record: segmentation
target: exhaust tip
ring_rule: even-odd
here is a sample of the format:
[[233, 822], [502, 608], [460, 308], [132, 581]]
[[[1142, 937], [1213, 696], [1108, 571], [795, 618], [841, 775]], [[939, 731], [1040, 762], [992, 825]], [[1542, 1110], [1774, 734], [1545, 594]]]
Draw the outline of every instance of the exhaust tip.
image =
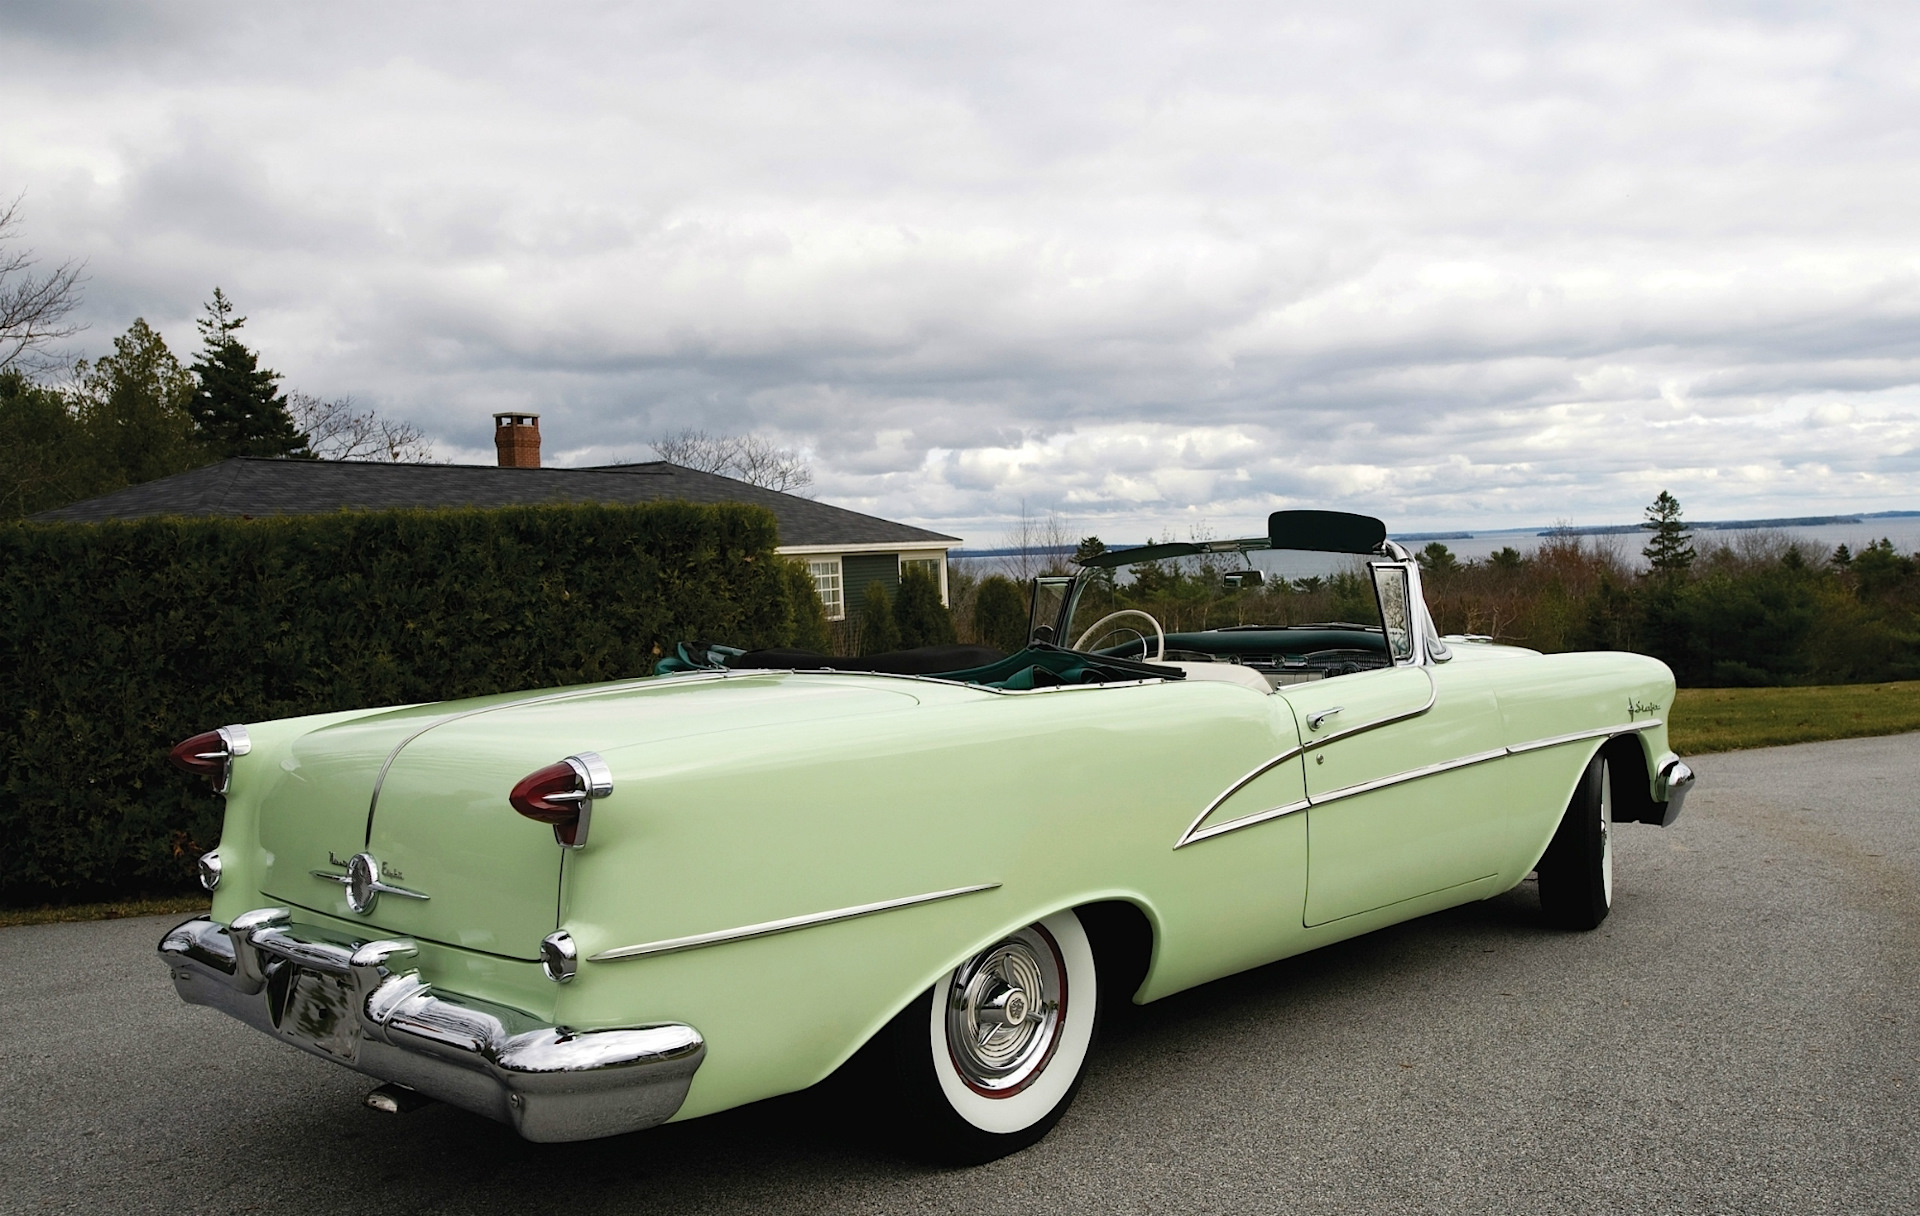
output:
[[431, 1104], [437, 1101], [408, 1087], [393, 1083], [387, 1083], [376, 1088], [366, 1095], [363, 1103], [369, 1108], [391, 1114], [405, 1114]]

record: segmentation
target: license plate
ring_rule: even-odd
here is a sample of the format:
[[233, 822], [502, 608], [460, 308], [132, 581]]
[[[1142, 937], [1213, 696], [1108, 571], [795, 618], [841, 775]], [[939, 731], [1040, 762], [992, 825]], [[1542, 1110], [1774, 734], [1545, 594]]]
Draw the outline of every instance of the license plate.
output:
[[349, 1062], [358, 1056], [351, 999], [346, 977], [303, 969], [284, 962], [268, 978], [269, 1006], [280, 1035], [306, 1048]]

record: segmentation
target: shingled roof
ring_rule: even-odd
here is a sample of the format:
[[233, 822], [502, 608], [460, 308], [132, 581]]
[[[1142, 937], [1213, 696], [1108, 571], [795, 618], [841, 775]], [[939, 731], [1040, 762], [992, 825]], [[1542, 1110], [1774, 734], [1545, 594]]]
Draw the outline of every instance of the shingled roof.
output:
[[892, 545], [944, 548], [960, 539], [662, 461], [586, 468], [533, 468], [245, 458], [232, 459], [33, 515], [36, 522], [98, 522], [168, 515], [241, 517], [452, 506], [490, 507], [566, 502], [635, 503], [671, 500], [704, 503], [735, 502], [764, 506], [776, 516], [781, 547]]

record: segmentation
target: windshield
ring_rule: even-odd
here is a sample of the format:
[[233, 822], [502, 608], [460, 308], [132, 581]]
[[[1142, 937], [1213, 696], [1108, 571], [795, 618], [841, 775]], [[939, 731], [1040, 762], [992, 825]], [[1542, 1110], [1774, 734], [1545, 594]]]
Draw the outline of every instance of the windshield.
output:
[[1149, 654], [1155, 646], [1155, 622], [1168, 634], [1258, 626], [1281, 628], [1336, 623], [1379, 630], [1381, 622], [1378, 600], [1366, 559], [1342, 554], [1271, 551], [1243, 556], [1236, 554], [1188, 556], [1118, 568], [1085, 570], [1072, 621], [1059, 643], [1077, 649], [1109, 649], [1144, 637]]

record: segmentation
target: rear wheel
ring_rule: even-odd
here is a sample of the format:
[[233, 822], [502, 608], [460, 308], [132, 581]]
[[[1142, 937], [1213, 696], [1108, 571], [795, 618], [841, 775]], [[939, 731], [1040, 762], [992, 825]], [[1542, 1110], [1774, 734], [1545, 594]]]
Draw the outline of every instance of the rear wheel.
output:
[[1604, 755], [1597, 755], [1585, 770], [1553, 839], [1537, 867], [1541, 908], [1550, 925], [1581, 931], [1595, 929], [1609, 914], [1613, 891], [1612, 802], [1609, 767]]
[[912, 1150], [955, 1164], [982, 1164], [1039, 1141], [1065, 1113], [1078, 1089], [1097, 1027], [1099, 1000], [1094, 957], [1085, 929], [1073, 911], [1064, 911], [1011, 934], [964, 962], [913, 1003], [883, 1031], [883, 1050], [900, 1091]]

